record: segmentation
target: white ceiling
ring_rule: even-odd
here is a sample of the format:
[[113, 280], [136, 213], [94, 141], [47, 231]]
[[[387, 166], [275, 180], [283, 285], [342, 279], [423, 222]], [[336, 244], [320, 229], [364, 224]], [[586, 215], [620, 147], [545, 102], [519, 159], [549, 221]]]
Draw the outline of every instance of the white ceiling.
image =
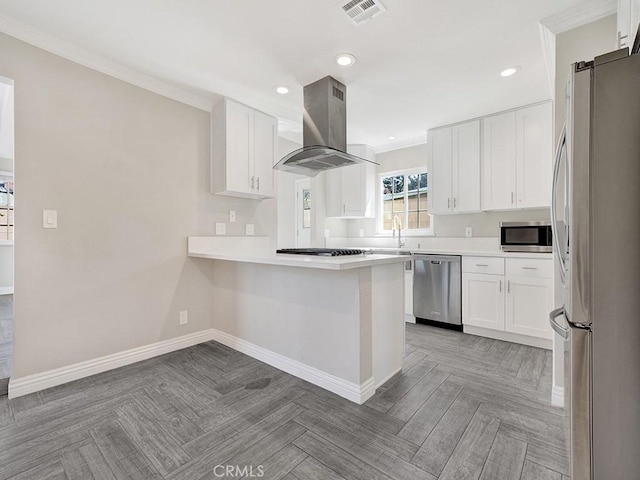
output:
[[[332, 0], [0, 0], [0, 14], [28, 25], [54, 37], [157, 78], [177, 83], [211, 98], [223, 94], [280, 117], [281, 124], [299, 130], [302, 114], [302, 86], [330, 74], [347, 85], [348, 141], [382, 147], [392, 134], [400, 143], [424, 136], [426, 129], [551, 98], [538, 23], [542, 18], [586, 2], [578, 0], [382, 0], [388, 11], [360, 27], [353, 26]], [[355, 54], [358, 63], [345, 69], [336, 65], [333, 57], [342, 51]], [[523, 67], [517, 75], [504, 79], [498, 72], [509, 64]], [[290, 85], [291, 93], [284, 97], [273, 92], [274, 85]]]

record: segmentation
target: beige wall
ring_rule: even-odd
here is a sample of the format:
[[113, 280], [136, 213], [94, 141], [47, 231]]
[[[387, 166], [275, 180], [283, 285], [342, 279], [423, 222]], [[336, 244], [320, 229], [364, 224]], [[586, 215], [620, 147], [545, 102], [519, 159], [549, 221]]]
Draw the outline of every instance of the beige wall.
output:
[[[15, 267], [15, 338], [14, 377], [21, 377], [164, 340], [212, 327], [211, 262], [186, 258], [186, 237], [190, 235], [212, 235], [215, 221], [227, 221], [229, 208], [237, 210], [238, 222], [227, 226], [229, 235], [242, 231], [245, 222], [255, 223], [257, 233], [275, 238], [276, 200], [254, 201], [209, 194], [209, 113], [182, 104], [73, 63], [4, 35], [0, 35], [0, 75], [15, 80], [16, 152], [15, 166], [17, 191]], [[42, 209], [58, 210], [58, 230], [42, 230]], [[179, 311], [188, 309], [189, 325], [178, 326]]]
[[554, 110], [556, 139], [558, 137], [565, 119], [565, 88], [571, 64], [582, 60], [589, 61], [598, 55], [606, 53], [616, 49], [617, 19], [616, 15], [611, 15], [596, 21], [557, 35], [556, 40], [556, 62], [555, 101]]

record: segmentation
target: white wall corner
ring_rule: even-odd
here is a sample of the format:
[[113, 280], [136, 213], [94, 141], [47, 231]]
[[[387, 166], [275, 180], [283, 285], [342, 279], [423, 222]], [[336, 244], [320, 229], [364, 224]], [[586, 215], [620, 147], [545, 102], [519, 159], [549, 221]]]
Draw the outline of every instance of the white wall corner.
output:
[[548, 27], [541, 23], [539, 25], [539, 29], [546, 69], [549, 87], [550, 97], [555, 103], [555, 91], [556, 69], [556, 35]]
[[544, 18], [539, 22], [552, 33], [556, 35], [595, 21], [617, 12], [617, 0], [591, 0], [571, 7], [553, 15]]
[[563, 407], [564, 405], [564, 389], [565, 388], [554, 385], [552, 388], [551, 397], [551, 404], [555, 406]]
[[5, 15], [0, 15], [0, 32], [1, 32], [66, 59], [152, 92], [205, 111], [211, 111], [214, 103], [214, 99], [199, 95], [186, 89], [147, 75], [101, 56], [83, 49]]

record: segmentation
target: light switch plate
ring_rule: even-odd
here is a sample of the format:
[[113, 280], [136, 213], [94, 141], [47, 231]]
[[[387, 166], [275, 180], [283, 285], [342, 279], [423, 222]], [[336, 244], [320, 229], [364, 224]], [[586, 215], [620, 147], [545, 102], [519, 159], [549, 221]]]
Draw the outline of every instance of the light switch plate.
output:
[[184, 325], [188, 324], [188, 311], [184, 310], [186, 311], [181, 311], [179, 315], [179, 323], [180, 325]]
[[234, 210], [230, 210], [229, 213], [229, 222], [231, 223], [236, 222], [236, 211]]
[[324, 238], [330, 238], [330, 231], [329, 229], [325, 229], [324, 232]]
[[43, 210], [43, 228], [50, 229], [57, 229], [57, 210]]
[[249, 236], [254, 235], [255, 231], [254, 226], [254, 224], [246, 224], [245, 233]]
[[217, 222], [215, 225], [215, 229], [216, 235], [226, 235], [226, 223], [221, 222]]

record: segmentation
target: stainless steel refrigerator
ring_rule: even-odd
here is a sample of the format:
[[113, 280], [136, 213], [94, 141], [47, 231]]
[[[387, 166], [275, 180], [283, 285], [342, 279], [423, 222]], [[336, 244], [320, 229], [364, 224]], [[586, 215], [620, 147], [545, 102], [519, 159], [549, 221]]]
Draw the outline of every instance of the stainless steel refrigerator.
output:
[[567, 87], [567, 120], [565, 132], [559, 142], [555, 167], [552, 209], [555, 254], [564, 287], [564, 306], [551, 312], [550, 321], [554, 330], [565, 338], [565, 406], [569, 419], [571, 480], [640, 479], [640, 55], [631, 55], [624, 49], [597, 57], [591, 62], [580, 62], [573, 65]]

